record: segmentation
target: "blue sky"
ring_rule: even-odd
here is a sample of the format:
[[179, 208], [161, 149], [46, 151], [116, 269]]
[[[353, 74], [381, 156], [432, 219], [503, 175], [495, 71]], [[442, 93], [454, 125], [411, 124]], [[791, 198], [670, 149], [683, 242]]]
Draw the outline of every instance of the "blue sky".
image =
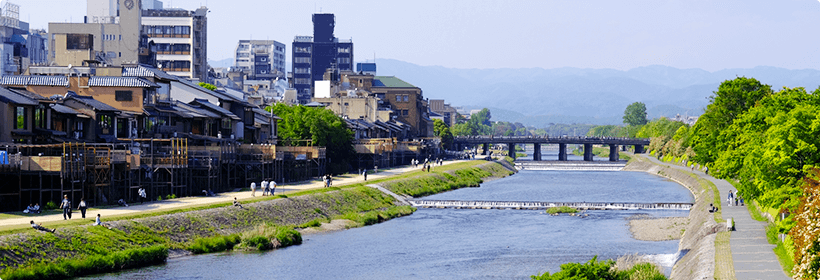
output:
[[[208, 59], [217, 60], [232, 57], [236, 43], [240, 39], [273, 39], [290, 45], [295, 35], [312, 35], [311, 14], [318, 11], [336, 14], [336, 37], [354, 40], [355, 60], [390, 58], [421, 65], [437, 65], [454, 68], [557, 68], [564, 67], [628, 69], [650, 65], [665, 65], [680, 68], [700, 68], [710, 71], [732, 68], [749, 68], [757, 66], [772, 66], [790, 69], [819, 69], [820, 23], [820, 0], [671, 0], [621, 0], [505, 1], [463, 0], [365, 1], [194, 0], [164, 1], [165, 5], [193, 10], [202, 5], [210, 7]], [[20, 19], [31, 22], [33, 28], [47, 28], [47, 22], [82, 21], [86, 8], [86, 0], [11, 0], [21, 6]]]

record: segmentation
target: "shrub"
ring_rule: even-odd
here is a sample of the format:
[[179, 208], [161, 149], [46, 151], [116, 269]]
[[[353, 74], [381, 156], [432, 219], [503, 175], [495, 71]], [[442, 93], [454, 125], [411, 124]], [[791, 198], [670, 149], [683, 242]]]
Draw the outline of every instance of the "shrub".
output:
[[553, 207], [546, 210], [546, 213], [550, 214], [567, 213], [577, 213], [578, 211], [577, 209], [566, 206], [562, 206], [558, 207]]
[[254, 237], [247, 238], [242, 241], [242, 244], [248, 248], [254, 248], [261, 251], [274, 249], [273, 248], [273, 244], [271, 243], [270, 239], [264, 236], [252, 236]]
[[579, 279], [600, 279], [623, 280], [636, 279], [659, 280], [663, 280], [667, 279], [656, 265], [644, 262], [635, 264], [630, 264], [629, 267], [622, 270], [617, 269], [613, 260], [598, 261], [596, 256], [585, 264], [575, 263], [568, 263], [560, 265], [561, 271], [551, 274], [548, 271], [541, 275], [533, 275], [530, 279], [537, 280]]
[[48, 201], [45, 205], [44, 207], [46, 210], [50, 210], [57, 209], [57, 207], [58, 207], [56, 203], [52, 201]]
[[188, 246], [188, 250], [196, 254], [219, 252], [233, 249], [235, 245], [240, 243], [240, 237], [237, 233], [232, 235], [222, 236], [217, 236], [201, 238], [194, 240], [191, 245]]

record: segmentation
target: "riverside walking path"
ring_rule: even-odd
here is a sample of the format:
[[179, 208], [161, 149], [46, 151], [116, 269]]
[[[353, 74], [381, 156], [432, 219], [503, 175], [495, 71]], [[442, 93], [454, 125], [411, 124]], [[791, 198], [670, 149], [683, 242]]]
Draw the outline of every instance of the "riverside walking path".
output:
[[[148, 211], [181, 209], [220, 203], [232, 202], [235, 197], [240, 200], [252, 198], [251, 191], [246, 189], [250, 186], [242, 186], [242, 190], [238, 191], [218, 193], [213, 197], [187, 197], [147, 202], [143, 204], [135, 203], [125, 207], [115, 206], [103, 208], [88, 208], [85, 219], [90, 223], [94, 222], [97, 214], [101, 215], [103, 221], [110, 217], [131, 214], [137, 214]], [[63, 220], [62, 211], [57, 214], [50, 214], [40, 215], [25, 214], [21, 212], [8, 212], [3, 214], [16, 216], [0, 219], [0, 226], [18, 226], [22, 225], [29, 226], [32, 220], [38, 223], [45, 222], [45, 225]], [[305, 190], [322, 188], [324, 184], [322, 180], [317, 179], [308, 181], [289, 183], [285, 185], [279, 184], [276, 189], [276, 194], [286, 194]], [[379, 169], [377, 173], [370, 173], [374, 170], [368, 169], [368, 180], [374, 180], [401, 174], [408, 172], [421, 170], [421, 163], [418, 167], [408, 166], [385, 169]], [[359, 174], [346, 174], [333, 178], [332, 185], [337, 186], [346, 185], [364, 182], [363, 176]], [[76, 209], [78, 201], [72, 201], [73, 207], [72, 220], [81, 220], [81, 213]], [[443, 166], [461, 162], [465, 160], [455, 160], [453, 161], [444, 161]], [[259, 188], [260, 182], [256, 182], [257, 186], [256, 197], [262, 196], [262, 192]], [[431, 171], [435, 171], [438, 165], [434, 165]], [[152, 196], [149, 192], [148, 197]]]
[[728, 191], [737, 192], [733, 185], [724, 180], [717, 179], [696, 169], [693, 171], [689, 168], [674, 164], [662, 162], [651, 156], [644, 154], [643, 156], [655, 163], [693, 173], [715, 184], [720, 193], [722, 214], [724, 219], [732, 218], [735, 222], [735, 231], [731, 232], [730, 241], [730, 247], [736, 279], [790, 279], [785, 273], [773, 251], [774, 245], [768, 243], [765, 228], [768, 223], [755, 220], [751, 217], [746, 206], [727, 206]]

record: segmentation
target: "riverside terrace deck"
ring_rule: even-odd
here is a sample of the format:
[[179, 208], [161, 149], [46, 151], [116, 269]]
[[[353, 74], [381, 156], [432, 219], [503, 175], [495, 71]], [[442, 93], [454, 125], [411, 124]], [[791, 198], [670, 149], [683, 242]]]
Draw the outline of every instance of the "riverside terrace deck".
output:
[[643, 153], [644, 147], [650, 143], [649, 139], [624, 138], [610, 137], [560, 137], [538, 136], [459, 136], [454, 138], [453, 144], [457, 150], [461, 150], [462, 146], [483, 145], [484, 154], [489, 148], [489, 144], [507, 144], [510, 156], [515, 158], [515, 144], [534, 144], [534, 161], [541, 161], [541, 144], [559, 144], [559, 161], [567, 161], [566, 144], [584, 144], [584, 161], [593, 161], [592, 145], [609, 145], [610, 149], [609, 161], [619, 161], [617, 146], [635, 146], [635, 153]]
[[436, 208], [478, 209], [508, 209], [531, 210], [538, 210], [564, 206], [575, 208], [581, 210], [690, 210], [693, 205], [692, 203], [637, 203], [623, 202], [617, 203], [595, 202], [546, 202], [524, 201], [468, 201], [446, 200], [409, 200], [410, 204], [415, 207]]

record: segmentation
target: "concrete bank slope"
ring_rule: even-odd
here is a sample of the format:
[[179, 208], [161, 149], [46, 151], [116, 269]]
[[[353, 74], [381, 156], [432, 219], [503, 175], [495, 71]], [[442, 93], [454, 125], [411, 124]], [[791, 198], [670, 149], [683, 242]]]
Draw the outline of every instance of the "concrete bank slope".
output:
[[640, 171], [664, 177], [674, 181], [689, 189], [695, 197], [695, 203], [689, 214], [689, 222], [679, 244], [679, 250], [683, 255], [674, 266], [671, 273], [671, 279], [713, 279], [715, 272], [715, 240], [717, 232], [726, 230], [724, 225], [719, 225], [714, 218], [714, 214], [709, 212], [709, 204], [714, 201], [714, 192], [701, 183], [698, 179], [680, 170], [661, 165], [655, 164], [646, 159], [637, 156], [622, 170], [627, 171]]
[[[29, 268], [38, 269], [49, 264], [81, 259], [134, 249], [163, 245], [175, 252], [185, 251], [193, 241], [201, 238], [233, 234], [245, 234], [257, 232], [265, 225], [296, 226], [317, 220], [325, 222], [331, 219], [355, 220], [358, 226], [373, 224], [392, 218], [413, 213], [413, 208], [396, 198], [374, 188], [359, 185], [347, 187], [319, 189], [300, 196], [284, 197], [243, 204], [239, 207], [225, 203], [226, 206], [134, 219], [109, 222], [111, 229], [95, 226], [80, 226], [60, 228], [54, 233], [32, 230], [19, 233], [0, 236], [0, 278], [7, 279], [6, 274], [18, 268]], [[470, 167], [444, 172], [450, 183], [479, 181], [493, 178], [496, 174], [488, 171], [480, 172], [476, 170], [506, 170], [503, 176], [511, 174], [509, 163], [488, 162], [475, 167]], [[402, 181], [411, 181], [421, 180], [436, 173], [428, 175], [398, 179]], [[476, 178], [477, 174], [486, 175]], [[118, 269], [112, 268], [107, 273]]]

